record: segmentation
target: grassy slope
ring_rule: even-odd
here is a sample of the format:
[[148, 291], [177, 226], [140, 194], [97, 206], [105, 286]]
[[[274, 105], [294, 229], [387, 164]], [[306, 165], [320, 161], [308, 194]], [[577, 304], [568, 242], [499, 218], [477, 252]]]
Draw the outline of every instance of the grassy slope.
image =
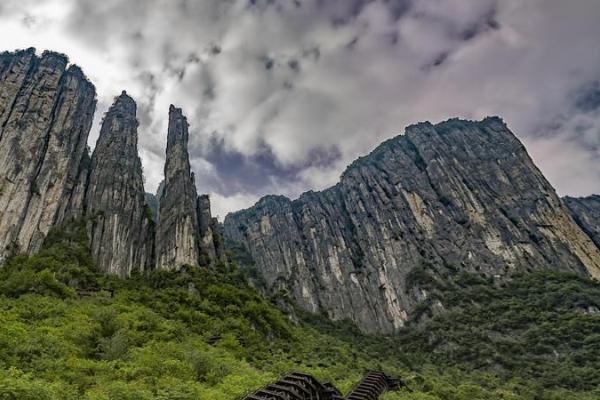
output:
[[[349, 323], [332, 324], [312, 315], [297, 325], [245, 283], [245, 278], [233, 268], [221, 266], [216, 270], [188, 269], [180, 273], [158, 272], [125, 280], [95, 274], [83, 240], [83, 226], [69, 231], [54, 231], [43, 251], [34, 257], [16, 256], [0, 273], [0, 399], [235, 399], [291, 370], [301, 370], [331, 381], [346, 392], [367, 368], [379, 368], [404, 377], [414, 391], [386, 395], [386, 399], [600, 399], [592, 369], [598, 367], [598, 339], [600, 324], [597, 316], [582, 312], [600, 304], [599, 285], [572, 276], [539, 274], [521, 277], [504, 289], [486, 281], [459, 275], [444, 283], [429, 281], [443, 288], [433, 291], [451, 308], [445, 313], [426, 319], [428, 305], [419, 308], [422, 321], [393, 338], [364, 337]], [[78, 299], [71, 285], [115, 288], [115, 298], [105, 295], [84, 299]]]

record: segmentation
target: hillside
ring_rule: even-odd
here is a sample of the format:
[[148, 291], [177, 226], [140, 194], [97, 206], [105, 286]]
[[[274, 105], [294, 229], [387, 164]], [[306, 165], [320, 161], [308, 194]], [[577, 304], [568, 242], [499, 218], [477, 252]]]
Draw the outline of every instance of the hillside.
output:
[[[320, 316], [298, 313], [296, 323], [272, 304], [286, 299], [266, 299], [246, 284], [246, 278], [234, 267], [184, 268], [180, 271], [154, 271], [145, 276], [135, 275], [127, 279], [101, 275], [95, 268], [85, 241], [84, 224], [75, 224], [64, 230], [53, 229], [38, 255], [13, 257], [0, 272], [0, 399], [236, 399], [290, 371], [299, 370], [332, 382], [346, 393], [366, 369], [380, 369], [402, 378], [413, 392], [386, 393], [384, 399], [598, 399], [597, 377], [592, 372], [598, 368], [597, 336], [600, 329], [600, 285], [580, 277], [552, 272], [516, 277], [511, 285], [497, 286], [493, 282], [460, 274], [448, 280], [454, 284], [431, 290], [444, 298], [449, 310], [428, 318], [426, 306], [399, 335], [388, 337], [363, 336], [350, 322], [331, 323]], [[113, 289], [81, 299], [76, 289], [91, 287]], [[424, 273], [415, 273], [413, 279], [439, 286]]]

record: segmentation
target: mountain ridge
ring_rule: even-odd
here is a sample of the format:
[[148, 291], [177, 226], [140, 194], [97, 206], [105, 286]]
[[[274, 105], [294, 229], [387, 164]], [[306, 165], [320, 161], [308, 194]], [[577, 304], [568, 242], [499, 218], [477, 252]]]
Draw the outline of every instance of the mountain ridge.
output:
[[[159, 214], [158, 222], [152, 221], [151, 208], [146, 204], [141, 161], [138, 154], [137, 109], [135, 101], [123, 91], [104, 115], [97, 143], [90, 157], [87, 141], [96, 109], [96, 89], [78, 66], [69, 63], [68, 56], [45, 50], [39, 57], [33, 47], [25, 50], [0, 53], [0, 164], [3, 172], [0, 176], [0, 264], [19, 252], [32, 254], [39, 251], [50, 229], [76, 219], [85, 219], [94, 260], [104, 272], [124, 276], [154, 268], [178, 269], [184, 264], [197, 265], [225, 262], [225, 255], [221, 248], [216, 225], [212, 219], [209, 198], [197, 196], [195, 186], [188, 197], [174, 195], [169, 202], [161, 196], [158, 203], [168, 211]], [[165, 172], [170, 172], [169, 166], [176, 165], [186, 178], [182, 182], [194, 184], [189, 164], [187, 122], [181, 110], [171, 106], [169, 112], [179, 116], [169, 120], [169, 137], [174, 137], [167, 145]], [[170, 250], [192, 244], [187, 256], [171, 256]], [[191, 224], [182, 230], [169, 226], [181, 218], [189, 220]], [[166, 243], [170, 247], [163, 258], [163, 247]], [[174, 138], [178, 145], [171, 152]], [[201, 204], [202, 213], [197, 212]]]
[[435, 124], [423, 122], [408, 126], [402, 135], [394, 136], [349, 165], [341, 175], [339, 183], [320, 192], [308, 191], [293, 201], [283, 196], [266, 196], [253, 207], [227, 215], [222, 226], [212, 217], [209, 196], [198, 194], [188, 152], [188, 121], [181, 109], [170, 105], [164, 180], [156, 200], [144, 192], [142, 170], [137, 148], [138, 126], [135, 101], [123, 91], [104, 117], [96, 148], [90, 157], [86, 144], [96, 108], [95, 87], [65, 55], [46, 51], [37, 57], [34, 48], [0, 54], [0, 167], [0, 263], [18, 252], [37, 253], [51, 229], [75, 219], [84, 219], [95, 263], [104, 272], [125, 276], [153, 269], [180, 269], [184, 264], [214, 266], [228, 262], [222, 237], [250, 254], [270, 290], [287, 292], [304, 310], [326, 314], [334, 320], [350, 318], [368, 332], [388, 333], [401, 328], [413, 306], [430, 295], [424, 288], [409, 285], [410, 272], [424, 266], [441, 276], [456, 268], [489, 276], [507, 276], [510, 272], [546, 268], [600, 277], [600, 253], [593, 241], [597, 214], [584, 215], [581, 207], [566, 208], [513, 133], [499, 116], [476, 121], [455, 118]]
[[[399, 134], [383, 141], [368, 153], [357, 158], [348, 165], [340, 175], [340, 180], [352, 169], [356, 167], [366, 159], [377, 155], [378, 152], [383, 151], [386, 147], [395, 142], [405, 135], [403, 134]], [[474, 120], [456, 117], [445, 120], [434, 124], [433, 122], [427, 121], [418, 122], [407, 126], [406, 131], [414, 127], [415, 129], [421, 126], [427, 126], [436, 127], [455, 122], [476, 123], [485, 123], [485, 121], [497, 121], [503, 124], [505, 124], [504, 120], [499, 116], [488, 116], [480, 120]], [[310, 189], [303, 192], [294, 198], [279, 194], [268, 194], [263, 196], [257, 200], [255, 205], [264, 200], [275, 199], [289, 200], [290, 202], [294, 202], [302, 198], [331, 189], [339, 184], [339, 181], [333, 185], [320, 190]], [[230, 214], [235, 214], [252, 209], [255, 206], [250, 206], [243, 209], [230, 212], [226, 216]]]
[[315, 312], [326, 312], [332, 319], [350, 318], [364, 329], [388, 332], [401, 326], [412, 306], [427, 295], [426, 291], [406, 286], [408, 272], [424, 263], [442, 275], [447, 268], [464, 268], [484, 274], [502, 276], [515, 269], [554, 268], [599, 276], [600, 254], [597, 248], [575, 222], [552, 188], [530, 158], [524, 147], [499, 117], [489, 117], [481, 121], [451, 119], [434, 125], [428, 122], [415, 124], [406, 128], [405, 134], [387, 140], [367, 155], [354, 161], [344, 172], [336, 185], [318, 192], [309, 191], [292, 200], [282, 196], [265, 196], [252, 207], [227, 215], [224, 224], [225, 237], [232, 243], [238, 243], [252, 256], [256, 264], [253, 268], [263, 275], [271, 292], [286, 291], [302, 308]]

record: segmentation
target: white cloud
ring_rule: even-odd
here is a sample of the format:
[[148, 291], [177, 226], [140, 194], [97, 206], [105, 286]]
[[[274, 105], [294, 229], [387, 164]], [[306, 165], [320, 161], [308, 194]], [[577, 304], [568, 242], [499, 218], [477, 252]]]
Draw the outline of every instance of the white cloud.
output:
[[253, 194], [243, 193], [239, 193], [226, 197], [216, 193], [212, 193], [210, 196], [211, 201], [212, 215], [222, 221], [226, 214], [232, 211], [249, 208], [259, 200], [259, 196]]
[[[319, 0], [289, 1], [257, 1], [254, 7], [246, 0], [171, 1], [167, 0], [96, 1], [90, 0], [5, 0], [0, 7], [0, 48], [9, 50], [31, 46], [63, 52], [82, 67], [98, 89], [99, 111], [90, 143], [95, 144], [100, 116], [124, 88], [137, 100], [140, 120], [140, 151], [149, 190], [154, 190], [161, 179], [168, 107], [172, 102], [183, 108], [190, 122], [192, 159], [198, 178], [199, 191], [211, 192], [215, 209], [221, 214], [243, 206], [269, 191], [295, 196], [304, 190], [332, 185], [349, 162], [370, 150], [380, 142], [403, 131], [405, 126], [423, 120], [437, 121], [451, 117], [480, 118], [490, 114], [501, 115], [525, 143], [538, 165], [562, 194], [588, 194], [600, 190], [599, 113], [575, 111], [571, 94], [580, 86], [600, 78], [600, 52], [598, 48], [600, 4], [597, 0], [502, 0], [390, 0]], [[216, 139], [219, 151], [231, 154], [231, 161], [217, 163], [210, 156]], [[403, 15], [393, 14], [391, 6], [413, 3]]]

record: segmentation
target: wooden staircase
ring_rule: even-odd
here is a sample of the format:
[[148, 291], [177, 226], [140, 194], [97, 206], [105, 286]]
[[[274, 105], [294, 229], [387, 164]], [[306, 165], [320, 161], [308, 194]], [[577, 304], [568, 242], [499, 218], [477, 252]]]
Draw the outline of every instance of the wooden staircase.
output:
[[352, 390], [346, 399], [349, 400], [377, 400], [385, 391], [395, 391], [400, 389], [401, 385], [400, 381], [397, 379], [391, 378], [382, 372], [376, 371], [369, 371], [364, 377]]
[[369, 371], [359, 383], [353, 388], [348, 397], [344, 397], [332, 384], [328, 383], [321, 384], [317, 379], [310, 375], [297, 372], [292, 373], [284, 377], [280, 380], [265, 387], [245, 397], [244, 400], [377, 400], [381, 394], [387, 391], [394, 391], [399, 390], [402, 384], [399, 380], [387, 376], [385, 373], [376, 371]]

